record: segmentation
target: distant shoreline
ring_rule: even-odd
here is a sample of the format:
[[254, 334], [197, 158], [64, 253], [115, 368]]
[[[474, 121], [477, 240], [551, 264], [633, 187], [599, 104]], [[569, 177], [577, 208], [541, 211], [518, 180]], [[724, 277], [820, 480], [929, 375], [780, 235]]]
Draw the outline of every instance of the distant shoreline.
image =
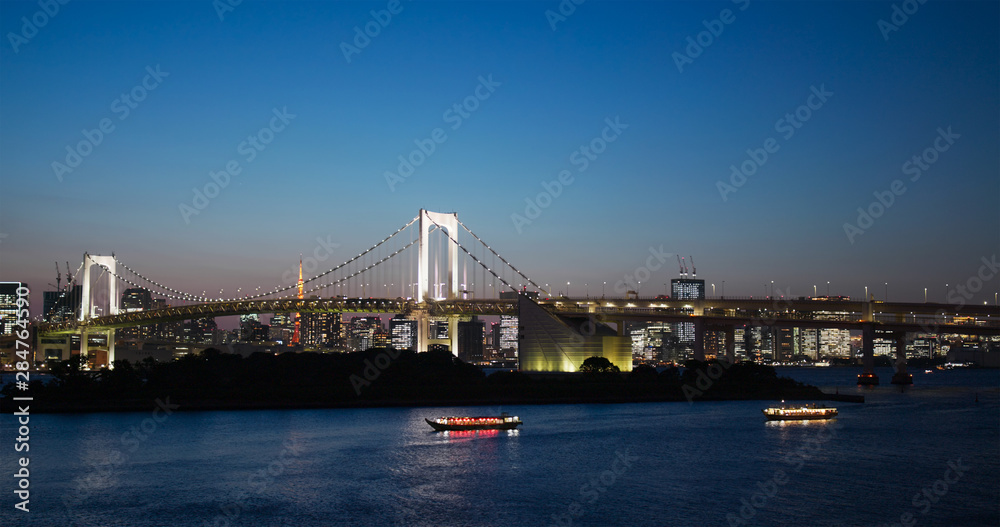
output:
[[[449, 399], [431, 398], [411, 398], [361, 399], [353, 401], [259, 401], [197, 400], [169, 399], [170, 404], [179, 406], [173, 411], [180, 412], [251, 410], [346, 409], [363, 408], [422, 407], [522, 405], [611, 404], [677, 402], [688, 402], [686, 398], [663, 395], [647, 395], [643, 396], [585, 396], [541, 398], [520, 397], [464, 398]], [[114, 401], [68, 401], [48, 402], [41, 400], [23, 402], [4, 399], [0, 401], [3, 413], [9, 413], [16, 410], [16, 404], [31, 404], [31, 413], [62, 414], [147, 412], [156, 407], [155, 400], [137, 399]], [[812, 386], [806, 386], [799, 389], [749, 394], [743, 396], [718, 394], [714, 396], [702, 396], [690, 402], [711, 402], [741, 400], [771, 401], [776, 400], [814, 400], [852, 402], [864, 402], [864, 397], [838, 394], [827, 394]]]

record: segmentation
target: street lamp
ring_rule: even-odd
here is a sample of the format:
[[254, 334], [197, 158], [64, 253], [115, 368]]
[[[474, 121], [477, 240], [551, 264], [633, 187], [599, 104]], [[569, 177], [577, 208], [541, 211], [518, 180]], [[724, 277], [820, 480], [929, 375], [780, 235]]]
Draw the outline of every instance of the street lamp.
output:
[[567, 288], [566, 295], [568, 298], [570, 295], [570, 283], [568, 280], [567, 284]]
[[775, 296], [774, 295], [774, 282], [775, 281], [771, 280], [771, 297]]
[[830, 296], [830, 281], [827, 281], [827, 298], [831, 297]]
[[716, 295], [716, 294], [715, 283], [711, 284], [713, 292], [713, 297], [717, 296]]
[[869, 301], [868, 289], [868, 286], [865, 286], [865, 298], [864, 296], [865, 302], [867, 302]]
[[602, 287], [602, 297], [603, 299], [605, 295], [606, 281], [604, 281]]
[[888, 284], [889, 283], [885, 282], [885, 296], [884, 301], [886, 302], [888, 301], [887, 292], [887, 288]]
[[817, 295], [817, 287], [814, 283], [814, 295], [812, 296], [816, 297]]
[[926, 286], [924, 289], [925, 296], [924, 294], [924, 302], [927, 303], [927, 292], [928, 288]]

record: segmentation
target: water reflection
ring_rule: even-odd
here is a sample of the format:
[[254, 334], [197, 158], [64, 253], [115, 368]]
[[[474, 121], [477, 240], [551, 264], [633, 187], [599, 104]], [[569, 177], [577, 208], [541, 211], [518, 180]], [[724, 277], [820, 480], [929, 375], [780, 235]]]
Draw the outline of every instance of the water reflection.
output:
[[769, 420], [765, 422], [765, 426], [769, 427], [784, 428], [793, 428], [816, 429], [836, 422], [836, 418], [831, 418], [829, 419], [792, 420]]
[[514, 437], [519, 436], [519, 430], [515, 429], [511, 430], [491, 430], [475, 430], [453, 431], [431, 432], [429, 433], [445, 440], [444, 442], [450, 443], [468, 441], [478, 438], [491, 438], [504, 436], [507, 437]]

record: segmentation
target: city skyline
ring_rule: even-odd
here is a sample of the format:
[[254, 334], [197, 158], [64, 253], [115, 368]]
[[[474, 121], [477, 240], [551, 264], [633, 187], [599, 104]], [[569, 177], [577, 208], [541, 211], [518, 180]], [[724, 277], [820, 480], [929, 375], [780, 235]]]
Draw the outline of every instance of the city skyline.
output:
[[[211, 3], [160, 3], [127, 10], [116, 4], [68, 3], [29, 39], [0, 45], [1, 174], [5, 190], [0, 200], [0, 280], [26, 282], [33, 288], [32, 315], [39, 314], [55, 260], [77, 266], [84, 252], [117, 255], [155, 280], [194, 292], [280, 286], [300, 254], [323, 254], [323, 270], [358, 254], [423, 209], [458, 212], [460, 219], [534, 280], [581, 297], [614, 294], [614, 285], [646, 266], [650, 253], [671, 255], [649, 268], [642, 296], [661, 295], [678, 272], [673, 255], [694, 256], [709, 296], [763, 296], [775, 290], [795, 296], [831, 294], [915, 302], [930, 302], [994, 302], [999, 281], [979, 273], [993, 269], [1000, 238], [998, 157], [998, 5], [988, 2], [924, 3], [892, 32], [878, 21], [892, 21], [892, 3], [679, 2], [585, 3], [559, 21], [557, 3], [243, 3], [218, 13]], [[39, 8], [37, 3], [0, 3], [0, 29], [17, 34]], [[967, 298], [955, 289], [978, 276], [983, 286]], [[373, 22], [381, 29], [365, 43], [355, 30]], [[407, 176], [399, 158], [422, 159]], [[859, 219], [859, 207], [877, 217]]]

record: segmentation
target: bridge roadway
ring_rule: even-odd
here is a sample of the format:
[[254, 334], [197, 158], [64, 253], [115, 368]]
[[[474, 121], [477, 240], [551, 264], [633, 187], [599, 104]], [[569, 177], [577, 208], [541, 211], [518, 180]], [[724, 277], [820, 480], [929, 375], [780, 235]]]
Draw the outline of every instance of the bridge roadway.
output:
[[[670, 322], [694, 321], [706, 329], [750, 324], [756, 326], [837, 328], [861, 330], [870, 323], [880, 330], [899, 332], [934, 332], [988, 335], [1000, 335], [1000, 307], [985, 305], [958, 306], [934, 303], [900, 303], [772, 298], [718, 298], [699, 300], [667, 300], [652, 298], [552, 298], [537, 301], [551, 312], [563, 315], [595, 317], [599, 320], [613, 322], [628, 320], [660, 320]], [[38, 333], [51, 335], [76, 333], [82, 330], [97, 331], [209, 317], [273, 313], [400, 313], [408, 315], [416, 311], [425, 311], [428, 316], [517, 315], [517, 301], [504, 299], [428, 301], [421, 305], [410, 299], [353, 298], [299, 299], [280, 299], [204, 303], [98, 317], [82, 321], [38, 324]]]

